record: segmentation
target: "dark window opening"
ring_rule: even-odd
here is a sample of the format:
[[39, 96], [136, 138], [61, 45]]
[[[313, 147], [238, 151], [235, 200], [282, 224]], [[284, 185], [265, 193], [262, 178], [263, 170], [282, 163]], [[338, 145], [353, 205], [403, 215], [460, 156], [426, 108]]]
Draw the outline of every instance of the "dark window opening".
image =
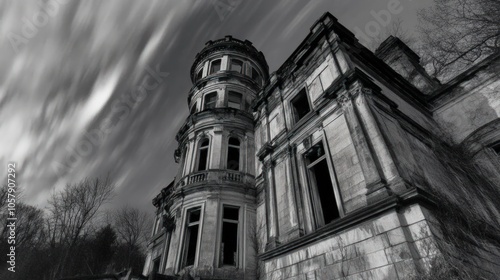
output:
[[212, 61], [210, 70], [210, 74], [216, 73], [217, 72], [221, 70], [221, 60], [219, 59]]
[[256, 69], [252, 67], [252, 79], [258, 83], [259, 85], [263, 82], [262, 81], [261, 77]]
[[196, 81], [200, 80], [202, 78], [203, 74], [203, 68], [201, 68], [198, 72], [196, 77]]
[[204, 107], [205, 111], [207, 109], [215, 108], [216, 107], [217, 97], [217, 92], [213, 92], [206, 95], [205, 96], [205, 102]]
[[223, 223], [222, 228], [221, 251], [221, 265], [229, 265], [236, 266], [238, 261], [238, 227], [239, 209], [234, 207], [223, 207]]
[[237, 171], [239, 170], [240, 152], [240, 142], [237, 138], [231, 137], [228, 142], [228, 150], [227, 165], [227, 169], [231, 170], [235, 170]]
[[198, 167], [198, 171], [202, 171], [207, 169], [208, 161], [208, 156], [209, 140], [207, 139], [203, 139], [205, 140], [202, 140], [199, 151], [199, 158]]
[[291, 101], [292, 109], [294, 117], [295, 122], [297, 122], [310, 112], [310, 108], [309, 103], [307, 98], [307, 94], [305, 89], [302, 89]]
[[500, 156], [500, 142], [497, 143], [492, 146], [493, 151], [498, 155]]
[[315, 214], [320, 217], [319, 224], [327, 224], [341, 216], [336, 201], [332, 180], [326, 159], [324, 148], [322, 142], [320, 142], [312, 147], [305, 155], [307, 166], [310, 177], [311, 191], [313, 198], [313, 204], [315, 208]]
[[187, 221], [185, 239], [185, 244], [184, 255], [185, 253], [184, 263], [183, 267], [187, 266], [194, 265], [195, 261], [197, 245], [198, 235], [199, 224], [201, 211], [198, 207], [198, 209], [189, 211]]
[[230, 91], [228, 94], [228, 107], [237, 109], [241, 109], [242, 97], [243, 96], [239, 93]]
[[239, 73], [243, 73], [243, 62], [239, 60], [235, 59], [231, 59], [230, 65], [230, 69], [231, 71], [235, 71]]
[[156, 275], [159, 271], [160, 265], [160, 258], [158, 258], [153, 261], [153, 267], [151, 273], [152, 275]]

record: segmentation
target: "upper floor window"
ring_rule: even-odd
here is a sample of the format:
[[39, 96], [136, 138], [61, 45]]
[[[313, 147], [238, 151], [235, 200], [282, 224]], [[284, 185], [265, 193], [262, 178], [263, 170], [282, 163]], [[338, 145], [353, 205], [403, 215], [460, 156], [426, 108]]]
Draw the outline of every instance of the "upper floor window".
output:
[[491, 147], [496, 154], [500, 156], [500, 142], [499, 142], [495, 144]]
[[192, 114], [196, 113], [197, 109], [197, 102], [195, 102], [191, 108], [190, 113], [191, 114]]
[[322, 142], [319, 142], [309, 149], [304, 155], [305, 162], [309, 181], [309, 189], [311, 193], [313, 212], [317, 225], [320, 226], [327, 224], [340, 217], [340, 213], [335, 194], [334, 186], [330, 174], [324, 147]]
[[198, 171], [202, 171], [207, 169], [208, 163], [208, 156], [209, 144], [209, 140], [210, 139], [206, 138], [202, 140], [201, 139], [200, 147], [199, 147], [198, 166]]
[[231, 170], [235, 170], [237, 171], [239, 170], [240, 156], [240, 141], [237, 139], [239, 138], [231, 137], [228, 142], [228, 148], [227, 165], [227, 169]]
[[228, 94], [228, 104], [227, 106], [231, 108], [240, 109], [242, 108], [242, 94], [235, 92], [230, 91]]
[[259, 84], [260, 84], [262, 83], [262, 79], [260, 75], [256, 69], [252, 67], [252, 75], [251, 75], [253, 80], [257, 82]]
[[198, 72], [196, 76], [196, 81], [200, 80], [202, 78], [203, 74], [203, 68], [201, 68]]
[[211, 62], [210, 73], [211, 74], [215, 73], [221, 70], [221, 59], [216, 59], [218, 60], [215, 60]]
[[182, 255], [182, 259], [181, 268], [195, 264], [195, 260], [198, 243], [198, 238], [200, 221], [201, 213], [201, 209], [202, 208], [198, 207], [193, 209], [188, 210], [186, 220], [186, 226], [184, 239], [184, 243]]
[[240, 73], [243, 73], [243, 61], [236, 59], [231, 59], [230, 62], [230, 70], [233, 71]]
[[216, 107], [217, 97], [217, 92], [213, 92], [205, 95], [204, 106], [205, 111], [207, 109], [215, 108]]
[[221, 265], [226, 265], [237, 266], [238, 260], [238, 233], [239, 211], [239, 207], [228, 206], [224, 206], [223, 209], [222, 226], [222, 230], [220, 254], [220, 261]]
[[303, 88], [291, 101], [291, 105], [293, 114], [293, 118], [296, 123], [311, 111], [305, 88]]

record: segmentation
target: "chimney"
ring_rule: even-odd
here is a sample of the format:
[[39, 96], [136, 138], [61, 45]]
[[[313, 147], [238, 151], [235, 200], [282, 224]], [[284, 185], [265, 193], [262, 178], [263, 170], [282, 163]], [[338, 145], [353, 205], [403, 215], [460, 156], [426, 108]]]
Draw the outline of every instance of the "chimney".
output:
[[420, 63], [420, 57], [402, 41], [398, 38], [390, 35], [386, 40], [382, 42], [375, 52], [375, 55], [382, 60], [394, 70], [423, 93], [427, 95], [431, 94], [440, 84], [438, 80], [430, 77]]

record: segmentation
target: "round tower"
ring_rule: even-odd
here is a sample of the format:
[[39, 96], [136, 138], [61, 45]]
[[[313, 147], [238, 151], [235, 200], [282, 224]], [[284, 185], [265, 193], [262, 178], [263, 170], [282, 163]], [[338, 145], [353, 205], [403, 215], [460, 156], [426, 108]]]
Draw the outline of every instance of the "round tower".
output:
[[171, 233], [168, 256], [166, 263], [166, 274], [190, 273], [207, 279], [213, 278], [251, 279], [255, 269], [256, 259], [255, 244], [255, 168], [254, 129], [251, 105], [268, 77], [268, 67], [263, 54], [253, 47], [251, 42], [238, 40], [226, 35], [223, 39], [208, 42], [201, 52], [197, 54], [191, 69], [191, 77], [193, 84], [188, 97], [190, 114], [185, 123], [180, 129], [176, 137], [179, 147], [175, 154], [176, 161], [180, 164], [173, 189], [171, 203], [167, 209], [175, 219], [175, 228]]

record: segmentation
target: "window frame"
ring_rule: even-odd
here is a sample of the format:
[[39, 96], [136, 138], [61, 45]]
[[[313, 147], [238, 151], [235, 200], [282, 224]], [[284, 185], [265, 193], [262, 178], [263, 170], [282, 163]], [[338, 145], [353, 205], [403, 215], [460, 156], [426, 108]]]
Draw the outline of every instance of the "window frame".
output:
[[[204, 209], [203, 205], [194, 206], [186, 207], [184, 213], [184, 217], [182, 237], [182, 243], [180, 247], [180, 252], [179, 265], [178, 263], [179, 271], [189, 266], [197, 266], [200, 251], [199, 250], [200, 245], [203, 221]], [[193, 264], [187, 265], [188, 249], [189, 243], [187, 234], [188, 234], [189, 227], [193, 226], [198, 226], [196, 239], [195, 250], [195, 254]], [[189, 223], [190, 213], [194, 212], [199, 210], [200, 212], [199, 218], [197, 222]]]
[[[242, 245], [242, 241], [245, 237], [241, 235], [244, 233], [243, 230], [244, 225], [243, 216], [244, 207], [235, 204], [222, 202], [220, 210], [219, 217], [220, 224], [219, 227], [217, 258], [218, 267], [228, 267], [241, 268], [243, 265], [242, 261], [244, 248]], [[236, 249], [236, 258], [235, 265], [224, 264], [222, 260], [223, 253], [222, 249], [222, 245], [223, 227], [225, 222], [229, 223], [233, 223], [237, 224]], [[228, 219], [224, 219], [224, 208], [229, 208], [238, 209], [238, 221]]]
[[[311, 215], [305, 215], [311, 217], [312, 227], [313, 230], [327, 225], [330, 223], [343, 217], [345, 213], [343, 207], [342, 200], [336, 175], [328, 148], [328, 142], [322, 137], [321, 137], [312, 143], [308, 149], [305, 149], [301, 152], [300, 157], [304, 176], [302, 181], [306, 190], [303, 195], [305, 199], [308, 199], [309, 203], [309, 209], [305, 210]], [[324, 222], [323, 207], [319, 198], [319, 193], [317, 181], [313, 182], [312, 174], [311, 168], [315, 167], [325, 159], [328, 169], [332, 188], [338, 213], [338, 217], [327, 223]], [[324, 154], [316, 159], [312, 162], [307, 162], [306, 154], [319, 143], [322, 143]]]
[[[217, 58], [210, 61], [209, 74], [210, 75], [214, 74], [221, 71], [222, 69], [222, 58]], [[218, 61], [219, 63], [219, 69], [216, 71], [213, 70], [213, 64]]]
[[[241, 59], [237, 58], [231, 58], [230, 56], [229, 61], [229, 70], [240, 74], [245, 74], [245, 61]], [[238, 71], [232, 69], [233, 63], [233, 61], [237, 61], [241, 62], [241, 69], [242, 70]]]
[[[198, 141], [197, 150], [197, 155], [195, 168], [196, 168], [195, 172], [198, 172], [205, 171], [209, 170], [210, 162], [210, 155], [211, 139], [208, 137], [203, 137]], [[200, 169], [200, 164], [202, 148], [204, 151], [205, 149], [207, 153], [206, 158], [205, 169], [201, 170]], [[205, 140], [209, 141], [208, 142], [208, 144], [206, 147], [202, 145]]]
[[[217, 108], [218, 96], [218, 92], [216, 91], [206, 93], [203, 97], [203, 110], [207, 110]], [[207, 98], [209, 98], [212, 94], [215, 98], [213, 102], [209, 102], [207, 103]], [[211, 104], [213, 103], [213, 107], [207, 107], [207, 104]]]
[[[241, 153], [242, 151], [241, 146], [242, 142], [240, 138], [237, 136], [233, 135], [229, 135], [229, 136], [227, 139], [227, 145], [226, 164], [226, 169], [234, 171], [241, 171], [242, 163], [242, 157]], [[229, 149], [231, 148], [238, 149], [238, 169], [229, 169]], [[238, 140], [239, 144], [237, 147], [235, 145], [229, 144], [229, 143], [232, 138]]]

